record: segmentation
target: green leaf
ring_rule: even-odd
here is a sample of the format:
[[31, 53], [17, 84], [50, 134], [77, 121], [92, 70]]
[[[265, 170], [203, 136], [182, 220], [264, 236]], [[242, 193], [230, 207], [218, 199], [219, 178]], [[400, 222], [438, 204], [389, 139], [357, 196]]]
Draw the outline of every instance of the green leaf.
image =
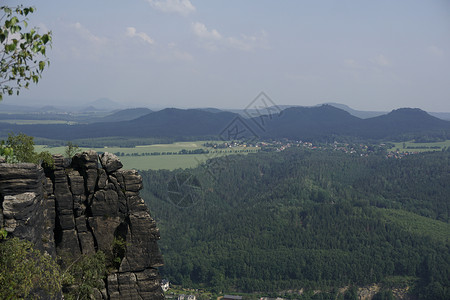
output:
[[40, 71], [43, 71], [45, 67], [45, 61], [40, 61], [39, 63], [39, 67]]
[[5, 46], [5, 49], [9, 52], [11, 52], [15, 50], [16, 49], [16, 45], [13, 43], [14, 44], [9, 44]]
[[50, 39], [49, 35], [48, 34], [44, 34], [42, 37], [42, 40], [45, 45]]

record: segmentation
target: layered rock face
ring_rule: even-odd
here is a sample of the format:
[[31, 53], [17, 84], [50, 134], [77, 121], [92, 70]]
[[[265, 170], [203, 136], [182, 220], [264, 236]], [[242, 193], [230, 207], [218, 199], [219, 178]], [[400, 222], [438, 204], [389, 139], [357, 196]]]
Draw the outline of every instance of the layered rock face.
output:
[[126, 242], [126, 251], [117, 271], [109, 275], [105, 282], [105, 288], [97, 293], [96, 298], [102, 299], [164, 299], [157, 268], [163, 265], [157, 242], [160, 238], [158, 229], [139, 193], [142, 188], [142, 178], [135, 170], [121, 171], [122, 165], [115, 155], [107, 153], [100, 155], [100, 168], [98, 154], [94, 150], [75, 155], [71, 161], [55, 155], [55, 169], [45, 170], [33, 164], [12, 164], [0, 163], [0, 225], [14, 236], [32, 241], [38, 249], [46, 251], [51, 254], [69, 254], [75, 257], [84, 254], [91, 254], [101, 250], [107, 253], [112, 253], [114, 240], [121, 238]]

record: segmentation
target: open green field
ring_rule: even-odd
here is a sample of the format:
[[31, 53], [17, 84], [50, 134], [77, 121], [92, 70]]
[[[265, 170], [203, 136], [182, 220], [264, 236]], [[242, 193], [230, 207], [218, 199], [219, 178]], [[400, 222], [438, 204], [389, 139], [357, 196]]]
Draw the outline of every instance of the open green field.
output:
[[[173, 170], [179, 168], [188, 168], [195, 167], [200, 163], [215, 157], [234, 154], [246, 154], [258, 151], [259, 147], [236, 147], [216, 150], [212, 150], [203, 146], [206, 141], [195, 141], [191, 142], [179, 142], [171, 144], [163, 144], [145, 145], [125, 148], [123, 147], [84, 148], [80, 148], [81, 152], [91, 149], [100, 152], [120, 153], [119, 158], [126, 169], [134, 169], [143, 170], [154, 169], [152, 170], [164, 169]], [[181, 155], [177, 154], [165, 155], [150, 155], [142, 156], [146, 153], [161, 152], [178, 152], [184, 149], [188, 151], [198, 149], [207, 149], [212, 152], [205, 154], [185, 154]], [[43, 145], [35, 145], [35, 151], [48, 151], [53, 154], [64, 154], [65, 147], [50, 147]]]
[[424, 143], [414, 143], [413, 141], [392, 143], [396, 145], [390, 149], [388, 150], [391, 151], [395, 151], [398, 149], [401, 151], [416, 152], [437, 151], [441, 151], [443, 147], [447, 148], [450, 147], [450, 140], [447, 140], [442, 142]]

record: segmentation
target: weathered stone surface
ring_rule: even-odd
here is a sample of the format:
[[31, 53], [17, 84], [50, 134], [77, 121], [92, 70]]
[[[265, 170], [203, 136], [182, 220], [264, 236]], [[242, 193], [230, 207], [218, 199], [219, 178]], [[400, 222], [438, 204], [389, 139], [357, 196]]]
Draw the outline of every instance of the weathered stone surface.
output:
[[78, 196], [74, 196], [73, 207], [73, 213], [75, 218], [82, 216], [85, 214], [86, 208], [84, 204], [84, 200], [82, 203], [79, 198], [75, 198]]
[[48, 196], [52, 194], [53, 194], [53, 183], [50, 178], [45, 178], [44, 188], [45, 192], [47, 195]]
[[84, 195], [85, 193], [84, 178], [80, 175], [78, 171], [73, 171], [68, 174], [69, 179], [70, 189], [73, 195]]
[[118, 276], [118, 281], [120, 293], [122, 298], [133, 299], [131, 298], [138, 299], [142, 299], [139, 294], [138, 290], [137, 281], [136, 277], [134, 273], [119, 273]]
[[119, 284], [118, 283], [117, 272], [107, 276], [107, 282], [108, 292], [110, 299], [115, 299], [120, 300]]
[[4, 222], [3, 211], [1, 204], [0, 206], [0, 226], [4, 226]]
[[[121, 189], [125, 190], [125, 184], [123, 174], [124, 171], [122, 170], [120, 170], [111, 174], [110, 179], [113, 183]], [[117, 183], [118, 185], [115, 184]]]
[[62, 155], [58, 154], [57, 155], [53, 155], [54, 163], [54, 167], [57, 169], [61, 169], [68, 168], [71, 162], [71, 160], [67, 158], [64, 158]]
[[46, 251], [51, 255], [55, 255], [55, 248], [53, 232], [55, 225], [55, 198], [52, 196], [53, 190], [51, 183], [45, 178], [44, 171], [41, 167], [33, 164], [23, 163], [19, 164], [0, 164], [0, 199], [5, 199], [0, 202], [0, 226], [5, 227], [13, 236], [31, 241], [37, 250]]
[[119, 202], [117, 193], [113, 190], [100, 190], [95, 193], [91, 205], [91, 209], [93, 217], [97, 216], [112, 217], [118, 215], [118, 208]]
[[73, 158], [72, 161], [72, 165], [83, 170], [86, 169], [97, 169], [98, 165], [98, 156], [96, 152], [92, 150], [89, 150], [89, 151], [81, 153], [76, 154]]
[[94, 240], [92, 234], [89, 232], [78, 232], [78, 239], [79, 239], [82, 252], [82, 254], [90, 254], [95, 253], [95, 249]]
[[100, 155], [100, 162], [104, 170], [108, 173], [114, 172], [122, 168], [124, 166], [123, 165], [120, 161], [117, 156], [111, 153], [107, 152], [106, 152]]
[[160, 287], [160, 279], [157, 270], [153, 269], [147, 269], [141, 272], [134, 272], [120, 273], [108, 276], [108, 292], [112, 300], [113, 299], [164, 299], [164, 295]]
[[101, 250], [111, 254], [114, 238], [118, 236], [124, 237], [127, 243], [127, 251], [119, 269], [105, 280], [104, 288], [96, 289], [92, 297], [96, 299], [164, 299], [157, 267], [162, 265], [162, 259], [157, 244], [159, 232], [143, 200], [139, 195], [139, 191], [142, 187], [142, 177], [135, 171], [123, 171], [118, 167], [122, 164], [111, 155], [103, 155], [102, 169], [98, 169], [98, 155], [93, 151], [75, 155], [69, 169], [69, 161], [61, 156], [56, 156], [56, 167], [45, 171], [46, 178], [42, 168], [32, 164], [12, 164], [0, 163], [0, 200], [0, 225], [5, 227], [15, 236], [32, 241], [39, 250], [44, 250], [53, 255], [57, 254], [76, 257], [82, 254], [91, 254]]
[[65, 215], [59, 215], [59, 220], [61, 228], [61, 229], [65, 230], [74, 229], [75, 227], [75, 222], [73, 214], [69, 214]]
[[88, 231], [86, 221], [87, 223], [85, 216], [80, 216], [75, 219], [76, 227], [78, 233], [82, 232], [86, 232]]
[[107, 182], [108, 177], [105, 170], [101, 169], [99, 169], [98, 176], [98, 180], [97, 185], [99, 189], [105, 189], [107, 185], [108, 181]]
[[14, 195], [23, 193], [28, 192], [33, 192], [38, 194], [42, 194], [43, 186], [45, 179], [43, 169], [39, 166], [29, 163], [14, 164], [2, 163], [0, 166], [0, 195]]
[[122, 172], [123, 177], [126, 191], [131, 192], [137, 192], [141, 190], [143, 186], [142, 183], [142, 178], [138, 173], [136, 170], [128, 170]]
[[86, 175], [85, 180], [86, 184], [86, 188], [89, 193], [94, 193], [97, 182], [98, 174], [97, 169], [89, 169], [87, 170], [86, 171]]
[[49, 224], [48, 226], [52, 227], [52, 231], [55, 225], [56, 213], [56, 206], [55, 199], [54, 195], [50, 195], [43, 201], [47, 204], [45, 205], [46, 211], [46, 216], [47, 214], [46, 220]]
[[70, 229], [72, 230], [62, 230], [60, 234], [61, 234], [61, 241], [57, 244], [57, 248], [58, 252], [66, 252], [71, 254], [76, 257], [81, 254], [80, 248], [79, 246], [78, 237], [75, 229]]
[[160, 238], [159, 231], [156, 226], [156, 222], [152, 219], [147, 211], [141, 211], [139, 212], [131, 212], [129, 215], [129, 229], [127, 233], [126, 240], [129, 244], [127, 248], [127, 252], [122, 262], [119, 270], [122, 272], [133, 271], [141, 271], [147, 268], [156, 268], [163, 265], [163, 261], [157, 243]]
[[138, 285], [140, 294], [143, 299], [152, 299], [155, 297], [164, 297], [162, 290], [160, 288], [160, 280], [158, 271], [155, 269], [145, 269], [144, 271], [135, 273], [136, 275]]
[[54, 173], [54, 192], [56, 203], [56, 207], [58, 211], [65, 210], [73, 210], [73, 204], [72, 193], [70, 192], [68, 180], [67, 176], [64, 170], [56, 170]]
[[97, 242], [98, 250], [101, 250], [107, 252], [111, 251], [113, 244], [114, 238], [114, 234], [117, 228], [121, 222], [119, 217], [91, 217], [87, 220], [89, 221], [89, 225], [92, 229], [94, 237]]
[[43, 208], [40, 208], [43, 199], [39, 197], [36, 193], [30, 192], [24, 193], [12, 196], [12, 195], [5, 196], [2, 205], [5, 230], [11, 233], [15, 236], [23, 236], [35, 241], [37, 232], [40, 228], [35, 227], [41, 217], [39, 214], [43, 212]]

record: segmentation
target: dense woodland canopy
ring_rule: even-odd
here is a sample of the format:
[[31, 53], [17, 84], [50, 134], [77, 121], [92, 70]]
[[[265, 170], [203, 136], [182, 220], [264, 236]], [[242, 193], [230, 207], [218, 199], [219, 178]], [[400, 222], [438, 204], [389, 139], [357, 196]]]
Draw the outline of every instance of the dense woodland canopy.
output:
[[[217, 158], [195, 169], [172, 171], [141, 171], [145, 181], [143, 194], [161, 229], [160, 246], [165, 258], [164, 275], [177, 285], [214, 287], [218, 291], [279, 291], [289, 289], [314, 288], [329, 289], [353, 284], [358, 285], [381, 283], [387, 288], [409, 285], [421, 299], [450, 299], [450, 293], [450, 171], [450, 152], [424, 153], [398, 159], [389, 159], [384, 155], [376, 154], [366, 157], [331, 151], [316, 151], [297, 149], [289, 149], [279, 153], [263, 153]], [[179, 193], [174, 193], [174, 186], [179, 188]]]

